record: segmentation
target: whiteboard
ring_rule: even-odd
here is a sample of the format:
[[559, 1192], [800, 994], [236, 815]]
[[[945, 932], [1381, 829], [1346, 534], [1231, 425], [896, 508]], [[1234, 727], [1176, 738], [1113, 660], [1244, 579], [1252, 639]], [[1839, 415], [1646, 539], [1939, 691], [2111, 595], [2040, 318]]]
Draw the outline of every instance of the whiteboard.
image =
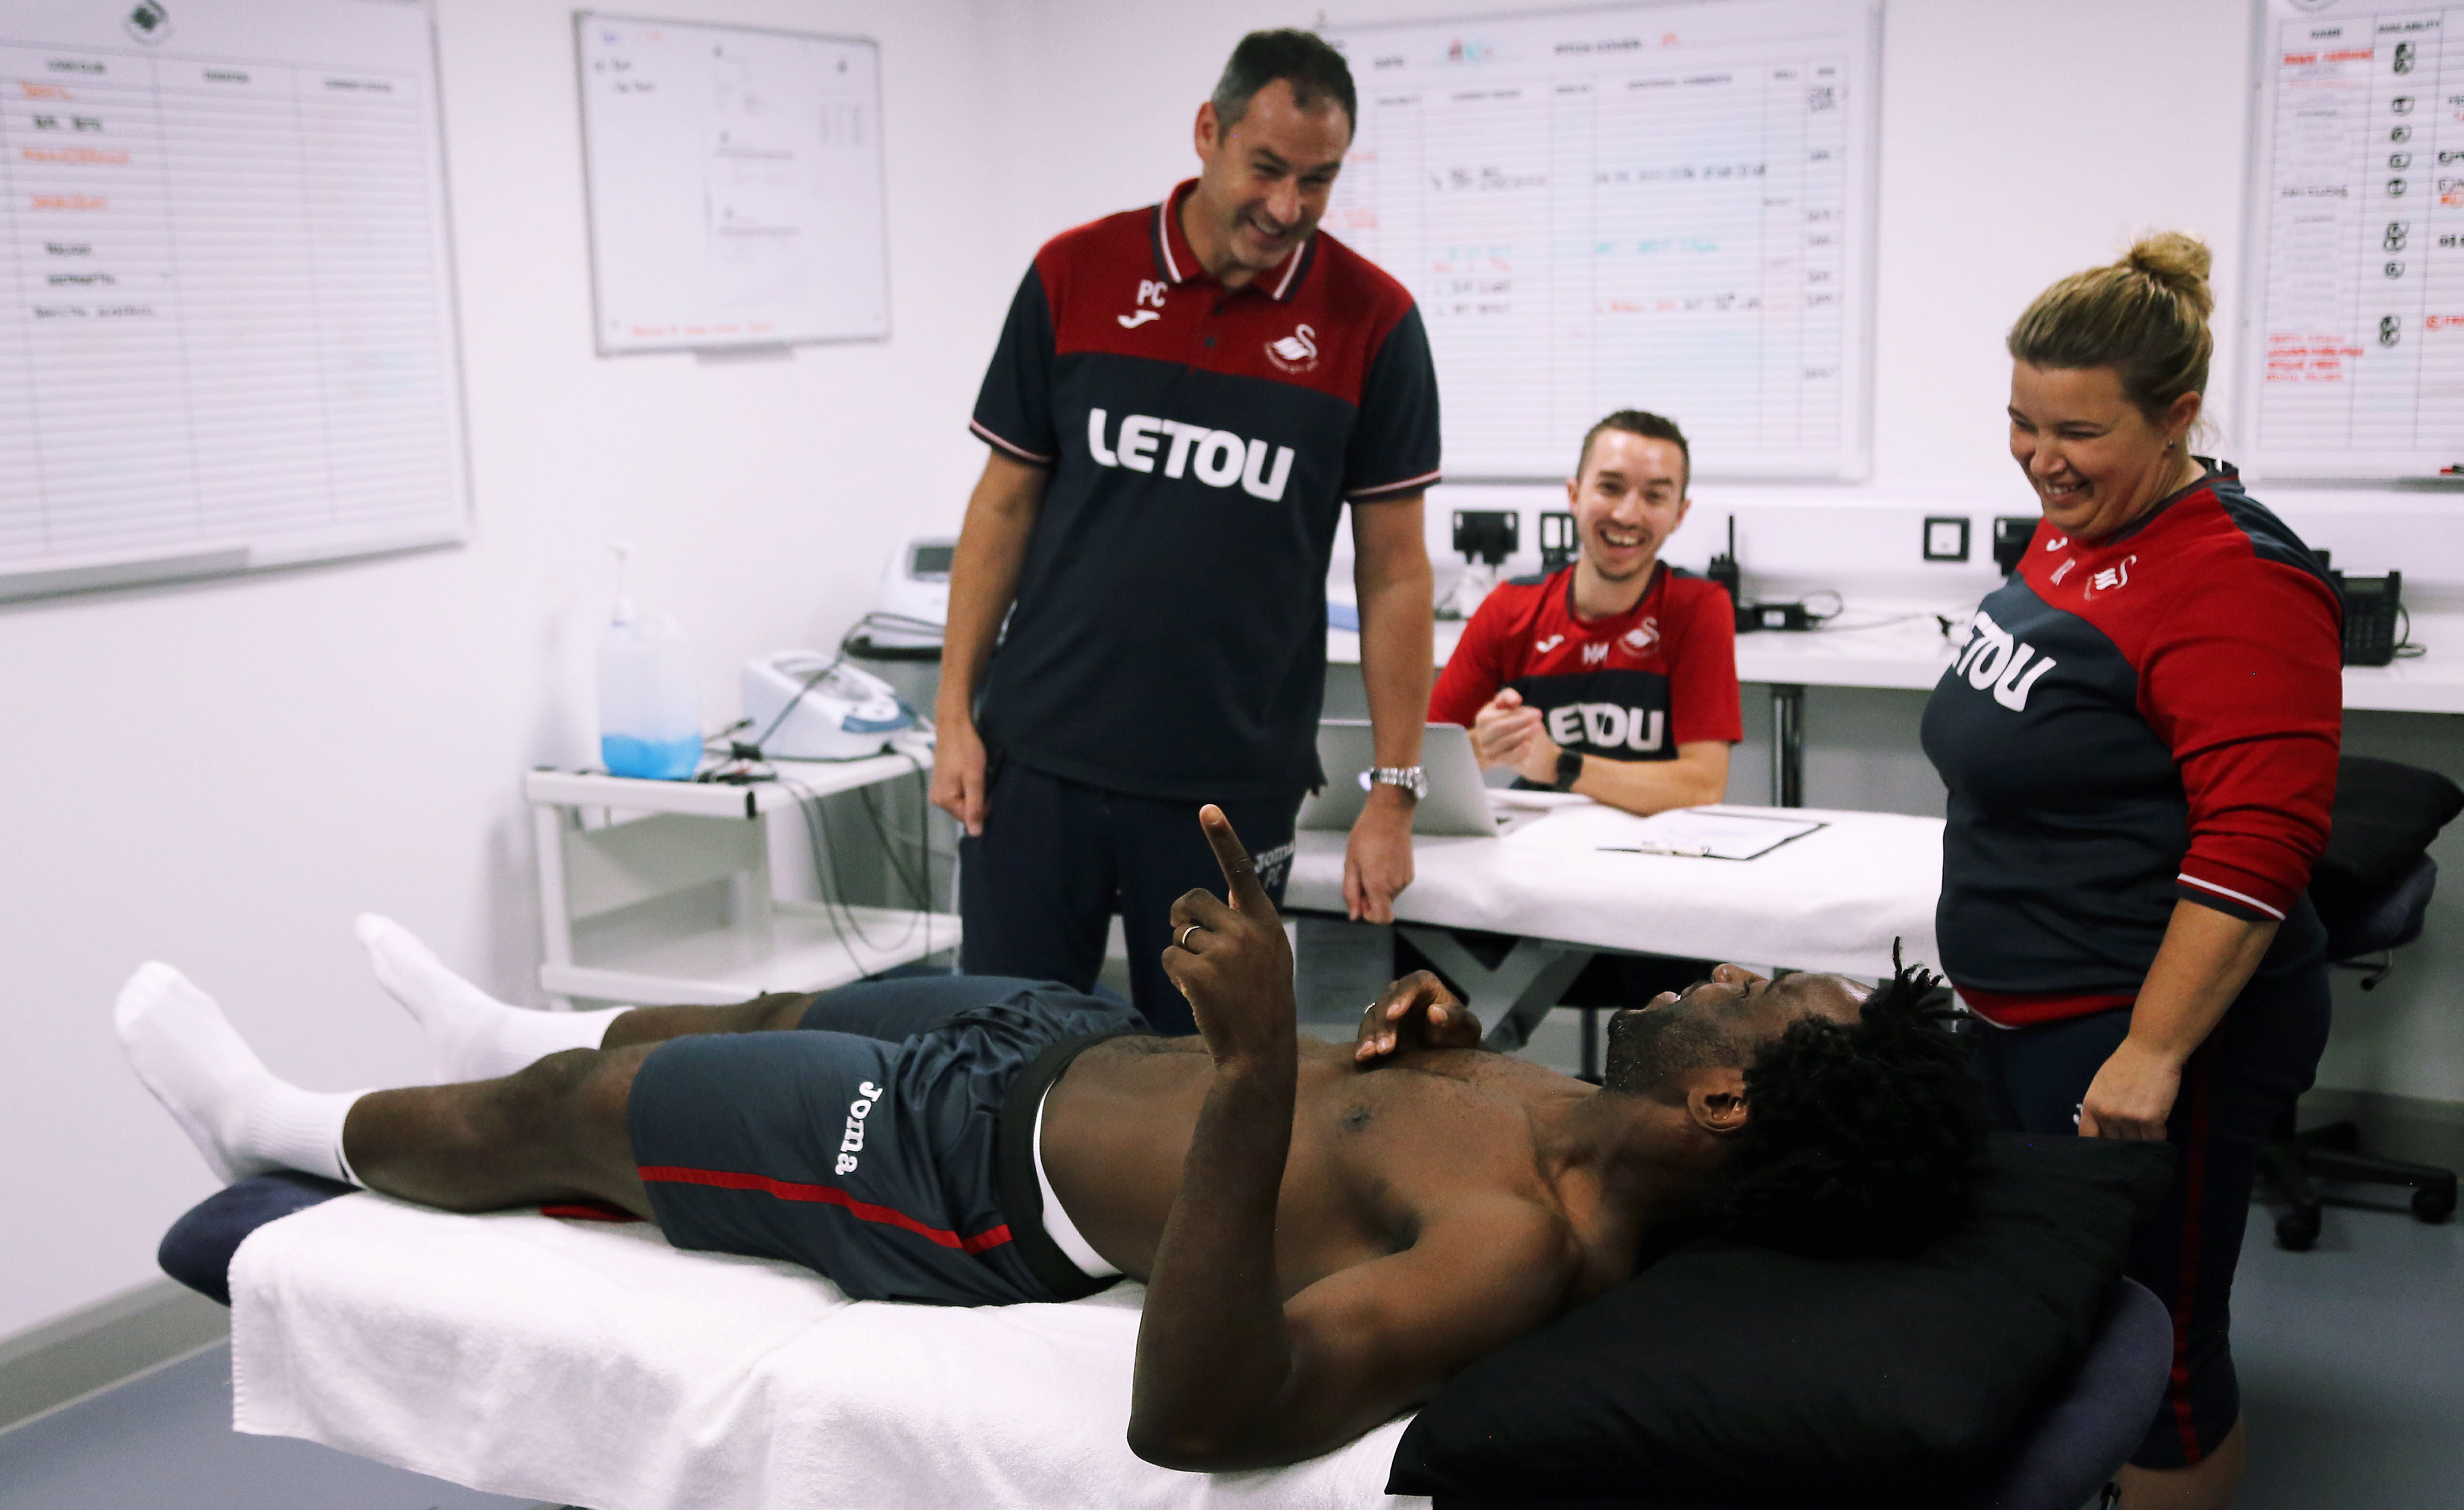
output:
[[0, 16], [0, 189], [9, 210], [0, 271], [11, 295], [0, 317], [0, 599], [341, 557], [465, 538], [469, 498], [432, 20], [428, 4], [331, 0], [11, 1]]
[[1419, 301], [1439, 371], [1447, 472], [1463, 478], [1559, 478], [1571, 471], [1581, 435], [1605, 413], [1627, 406], [1663, 412], [1687, 432], [1698, 476], [1857, 478], [1867, 471], [1874, 107], [1879, 0], [1719, 0], [1715, 3], [1638, 5], [1473, 20], [1330, 28], [1327, 37], [1347, 55], [1361, 99], [1358, 131], [1324, 224], [1402, 281]]
[[2464, 11], [2331, 0], [2262, 0], [2253, 168], [2252, 264], [2245, 301], [2242, 447], [2251, 471], [2298, 478], [2362, 479], [2430, 475], [2464, 461]]
[[887, 338], [890, 326], [878, 46], [871, 41], [732, 27], [632, 19], [583, 12], [576, 19], [589, 189], [598, 347], [602, 355]]

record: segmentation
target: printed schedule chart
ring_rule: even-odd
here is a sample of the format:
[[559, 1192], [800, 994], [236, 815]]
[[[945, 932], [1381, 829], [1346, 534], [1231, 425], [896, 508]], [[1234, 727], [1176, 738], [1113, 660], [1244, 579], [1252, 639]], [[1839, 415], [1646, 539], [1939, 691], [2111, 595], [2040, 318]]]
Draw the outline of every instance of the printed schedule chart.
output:
[[725, 349], [889, 338], [890, 311], [879, 47], [869, 40], [578, 13], [575, 17], [589, 186], [598, 342], [602, 354]]
[[[5, 312], [0, 312], [0, 596], [22, 596], [139, 579], [256, 566], [460, 537], [468, 508], [433, 77], [423, 8], [350, 8], [407, 12], [419, 26], [396, 31], [393, 67], [307, 63], [209, 47], [183, 55], [184, 34], [112, 48], [0, 39], [0, 194], [6, 200]], [[310, 29], [296, 37], [310, 52], [343, 52]], [[329, 3], [266, 7], [289, 12], [337, 10]]]
[[2252, 470], [2274, 475], [2329, 479], [2428, 476], [2464, 461], [2464, 11], [2301, 6], [2276, 0], [2268, 15], [2259, 118], [2257, 230], [2247, 443]]
[[1428, 328], [1442, 392], [1446, 470], [1455, 477], [1562, 477], [1588, 426], [1620, 406], [1664, 411], [1688, 432], [1701, 476], [1853, 477], [1863, 470], [1873, 9], [1855, 0], [1783, 0], [1779, 3], [1632, 7], [1475, 21], [1353, 28], [1330, 33], [1350, 60], [1360, 95], [1360, 129], [1325, 224], [1409, 287]]

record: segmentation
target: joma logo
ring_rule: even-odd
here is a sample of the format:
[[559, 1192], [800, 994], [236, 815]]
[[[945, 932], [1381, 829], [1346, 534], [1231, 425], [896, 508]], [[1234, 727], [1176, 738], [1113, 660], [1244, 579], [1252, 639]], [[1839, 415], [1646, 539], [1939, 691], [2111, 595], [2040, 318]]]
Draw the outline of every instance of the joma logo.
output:
[[859, 1098], [850, 1103], [840, 1151], [834, 1162], [834, 1172], [844, 1176], [858, 1169], [858, 1155], [864, 1148], [866, 1122], [875, 1102], [887, 1092], [868, 1081], [859, 1083]]

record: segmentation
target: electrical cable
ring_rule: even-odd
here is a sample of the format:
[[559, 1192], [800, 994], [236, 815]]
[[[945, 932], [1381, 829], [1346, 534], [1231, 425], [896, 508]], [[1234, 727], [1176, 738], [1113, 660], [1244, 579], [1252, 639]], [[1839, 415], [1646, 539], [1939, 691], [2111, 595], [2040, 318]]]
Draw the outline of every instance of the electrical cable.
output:
[[835, 671], [846, 661], [846, 644], [843, 638], [839, 652], [830, 662], [805, 679], [794, 694], [785, 700], [779, 711], [758, 736], [747, 743], [758, 753], [811, 690]]
[[1905, 623], [1944, 620], [1945, 616], [1924, 611], [1857, 617], [1854, 622], [1840, 623], [1836, 621], [1856, 612], [1844, 606], [1840, 609], [1815, 620], [1815, 628], [1831, 632], [1854, 632]]
[[[849, 942], [849, 952], [869, 979], [877, 973], [859, 956], [853, 946], [858, 943], [876, 956], [889, 954], [910, 942], [929, 912], [930, 825], [918, 822], [918, 846], [925, 879], [920, 887], [896, 861], [895, 847], [876, 818], [873, 827], [885, 844], [885, 857], [893, 875], [909, 887], [919, 905], [906, 912], [906, 927], [894, 939], [875, 940], [856, 916], [854, 905], [843, 900], [846, 887], [842, 852], [832, 833], [824, 796], [773, 768], [769, 777], [796, 795], [825, 914], [831, 918], [840, 937]], [[922, 777], [927, 769], [911, 752], [893, 752], [909, 761], [912, 775]], [[873, 817], [868, 795], [858, 789], [869, 817]]]
[[2410, 640], [2411, 623], [2409, 606], [2400, 603], [2397, 608], [2401, 625], [2392, 653], [2391, 659], [2405, 659], [2417, 658], [2426, 654], [2427, 647]]
[[[895, 834], [872, 800], [873, 791], [880, 782], [858, 790], [867, 818], [883, 851], [885, 862], [903, 891], [914, 900], [917, 910], [929, 910], [930, 840], [920, 825], [926, 821], [920, 799], [918, 820], [919, 847], [922, 856], [921, 878], [908, 870], [900, 862], [901, 837]], [[915, 769], [922, 774], [920, 763]]]
[[879, 629], [917, 636], [938, 643], [946, 633], [944, 624], [931, 621], [876, 609], [868, 612], [857, 621], [842, 638], [839, 648], [844, 657], [861, 630]]
[[[903, 841], [891, 818], [874, 804], [870, 785], [854, 789], [895, 886], [892, 903], [902, 894], [914, 905], [905, 909], [907, 927], [895, 940], [874, 941], [855, 915], [853, 905], [845, 901], [844, 856], [833, 838], [823, 795], [782, 772], [763, 747], [805, 697], [847, 662], [861, 631], [873, 628], [936, 638], [944, 626], [909, 616], [874, 610], [864, 615], [840, 637], [833, 659], [806, 678], [765, 727], [750, 741], [734, 737], [752, 725], [751, 718], [741, 718], [701, 740], [705, 754], [722, 755], [715, 765], [692, 777], [694, 782], [745, 785], [773, 781], [796, 796], [824, 911], [855, 958], [857, 944], [878, 955], [906, 945], [934, 910], [933, 852], [927, 766], [910, 751], [900, 750], [833, 757], [802, 757], [797, 763], [840, 764], [892, 753], [909, 761], [916, 791], [913, 869], [902, 863]], [[915, 713], [916, 728], [930, 733], [931, 721]], [[856, 957], [866, 979], [876, 973]]]
[[[844, 896], [847, 886], [843, 852], [831, 833], [825, 799], [830, 794], [819, 793], [785, 772], [755, 746], [730, 741], [728, 759], [692, 778], [696, 782], [742, 785], [776, 783], [796, 797], [822, 907], [868, 979], [876, 972], [858, 955], [855, 945], [876, 955], [891, 953], [912, 940], [923, 915], [932, 912], [932, 855], [929, 798], [922, 780], [917, 780], [916, 865], [912, 871], [899, 854], [904, 841], [872, 803], [869, 784], [855, 790], [898, 892], [914, 901], [913, 908], [905, 908], [907, 926], [895, 939], [876, 940], [868, 932]], [[895, 750], [856, 755], [798, 760], [797, 764], [843, 764], [894, 754], [908, 762], [912, 777], [928, 777], [930, 769], [911, 751]], [[739, 719], [707, 744], [751, 722]]]

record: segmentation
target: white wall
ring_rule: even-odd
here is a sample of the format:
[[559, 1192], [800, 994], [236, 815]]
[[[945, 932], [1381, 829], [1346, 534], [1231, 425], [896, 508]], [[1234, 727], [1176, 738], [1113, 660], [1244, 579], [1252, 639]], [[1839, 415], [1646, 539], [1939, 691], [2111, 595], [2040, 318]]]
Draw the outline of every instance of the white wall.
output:
[[[145, 1280], [162, 1227], [210, 1187], [202, 1166], [124, 1069], [106, 1023], [112, 992], [140, 959], [169, 958], [215, 992], [276, 1069], [315, 1087], [407, 1083], [425, 1071], [409, 1028], [369, 984], [347, 930], [357, 909], [391, 911], [499, 993], [531, 998], [536, 931], [519, 770], [590, 755], [589, 654], [608, 588], [605, 543], [628, 536], [641, 546], [641, 598], [678, 613], [697, 640], [710, 719], [733, 715], [735, 663], [759, 647], [831, 641], [865, 604], [892, 540], [955, 521], [979, 455], [960, 427], [1007, 299], [1034, 247], [1058, 229], [1154, 198], [1191, 169], [1188, 123], [1233, 41], [1250, 27], [1316, 21], [1312, 6], [1158, 0], [663, 0], [659, 13], [874, 35], [884, 43], [895, 336], [887, 344], [803, 350], [791, 363], [706, 368], [680, 358], [593, 358], [568, 7], [544, 0], [439, 0], [476, 492], [477, 539], [466, 549], [236, 581], [0, 608], [0, 1145], [17, 1150], [0, 1183], [12, 1239], [0, 1247], [0, 1337]], [[1909, 574], [1919, 514], [1946, 502], [1984, 516], [2032, 507], [2001, 450], [2002, 329], [2045, 281], [2113, 254], [2134, 229], [2180, 225], [2212, 236], [2227, 307], [2237, 294], [2248, 0], [1890, 0], [1885, 23], [1875, 477], [1863, 488], [1763, 495], [1698, 489], [1699, 520], [1740, 508], [1750, 568], [1788, 576], [1846, 555]], [[2357, 1007], [2329, 1060], [2334, 1083], [2464, 1101], [2464, 1017], [2448, 983], [2464, 975], [2464, 884], [2455, 884], [2396, 982]], [[1913, 747], [1911, 694], [1816, 693], [1810, 775], [1814, 800], [1920, 809], [1939, 796]], [[2425, 584], [2464, 583], [2464, 526], [2443, 519], [2286, 492], [2267, 496], [2359, 569], [2397, 563]], [[2357, 718], [2354, 744], [2457, 769], [2454, 719]], [[1359, 0], [1339, 20], [1441, 12], [1432, 0]], [[1758, 746], [1739, 751], [1738, 795], [1761, 792]], [[1697, 561], [1711, 546], [1700, 522], [1671, 555]], [[1439, 493], [1431, 527], [1467, 501]], [[1846, 511], [1816, 530], [1802, 510]]]
[[759, 648], [831, 642], [868, 604], [892, 539], [955, 523], [980, 458], [963, 422], [1016, 275], [1017, 243], [988, 251], [995, 123], [979, 104], [994, 58], [977, 43], [978, 8], [958, 0], [867, 5], [811, 0], [662, 0], [658, 13], [873, 36], [883, 42], [894, 334], [888, 343], [803, 349], [788, 363], [697, 367], [690, 357], [593, 357], [569, 5], [553, 0], [441, 0], [439, 20], [474, 471], [476, 537], [468, 548], [283, 575], [0, 608], [0, 1146], [15, 1150], [0, 1179], [0, 1337], [147, 1279], [164, 1226], [212, 1187], [203, 1167], [124, 1067], [107, 1023], [113, 992], [142, 959], [172, 960], [215, 993], [278, 1072], [330, 1089], [428, 1078], [413, 1034], [369, 981], [348, 930], [357, 909], [390, 911], [500, 993], [528, 998], [537, 952], [529, 836], [516, 783], [530, 764], [586, 760], [594, 748], [589, 659], [610, 590], [607, 541], [639, 543], [639, 597], [678, 615], [696, 640], [709, 718], [734, 716], [736, 664]]

